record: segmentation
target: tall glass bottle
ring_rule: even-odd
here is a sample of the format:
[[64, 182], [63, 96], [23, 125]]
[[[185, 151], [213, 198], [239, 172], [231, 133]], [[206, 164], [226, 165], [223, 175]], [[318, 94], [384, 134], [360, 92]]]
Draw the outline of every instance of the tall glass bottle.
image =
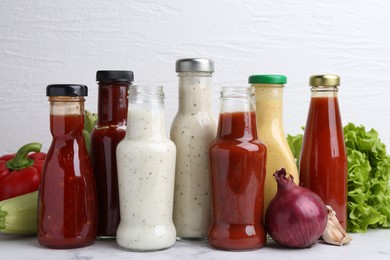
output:
[[99, 217], [98, 222], [97, 235], [98, 239], [115, 238], [117, 228], [120, 221], [118, 187], [116, 157], [116, 150], [117, 144], [124, 138], [126, 131], [126, 125], [128, 100], [127, 98], [129, 86], [133, 80], [133, 71], [97, 71], [96, 76], [98, 83], [98, 118], [97, 123], [92, 132], [91, 137], [91, 160], [97, 187]]
[[130, 86], [128, 112], [128, 122], [126, 136], [117, 146], [117, 161], [121, 220], [117, 230], [117, 242], [122, 248], [135, 251], [151, 251], [164, 249], [173, 246], [176, 240], [176, 231], [172, 220], [173, 208], [176, 150], [174, 143], [167, 137], [165, 127], [164, 100], [163, 88], [160, 86], [156, 87]]
[[263, 247], [266, 241], [266, 235], [262, 220], [263, 216], [263, 200], [266, 158], [266, 146], [259, 141], [257, 137], [254, 93], [252, 88], [223, 88], [221, 92], [221, 106], [217, 136], [210, 146], [210, 168], [212, 191], [212, 221], [208, 239], [211, 246], [226, 250], [247, 250]]
[[52, 248], [73, 248], [86, 246], [91, 244], [95, 241], [96, 231], [97, 212], [95, 182], [89, 158], [82, 133], [84, 126], [84, 96], [87, 96], [87, 87], [83, 85], [48, 85], [46, 91], [50, 104], [50, 128], [53, 139], [43, 166], [39, 192], [38, 221], [38, 240], [41, 245]]
[[341, 225], [345, 230], [347, 223], [347, 159], [341, 118], [339, 109], [338, 98], [338, 87], [341, 79], [336, 75], [327, 75], [315, 75], [310, 77], [311, 93], [311, 100], [306, 124], [304, 134], [300, 160], [300, 176], [303, 186], [310, 189], [319, 195], [326, 204], [332, 206]]
[[216, 125], [213, 118], [211, 108], [211, 86], [210, 82], [214, 68], [214, 64], [210, 59], [182, 59], [176, 61], [176, 71], [179, 77], [179, 108], [171, 126], [170, 136], [177, 148], [175, 187], [175, 193], [173, 219], [177, 232], [178, 240], [187, 241], [206, 241], [211, 217], [210, 202], [209, 167], [209, 156], [208, 149], [210, 142], [214, 139], [216, 132]]
[[259, 139], [267, 145], [267, 154], [266, 173], [264, 193], [264, 213], [267, 210], [269, 203], [275, 195], [277, 190], [277, 184], [273, 176], [273, 175], [277, 169], [285, 168], [288, 174], [293, 175], [295, 184], [299, 184], [299, 178], [298, 171], [295, 160], [287, 142], [283, 124], [283, 88], [287, 81], [286, 75], [251, 75], [249, 78], [249, 83], [255, 88], [256, 102], [256, 108], [257, 130]]

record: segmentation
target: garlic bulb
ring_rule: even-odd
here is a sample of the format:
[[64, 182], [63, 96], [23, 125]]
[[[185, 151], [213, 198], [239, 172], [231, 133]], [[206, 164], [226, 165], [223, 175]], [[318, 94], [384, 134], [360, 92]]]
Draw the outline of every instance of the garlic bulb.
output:
[[326, 205], [326, 207], [328, 211], [328, 220], [327, 225], [323, 234], [322, 233], [322, 237], [326, 243], [336, 245], [341, 245], [348, 244], [352, 239], [352, 237], [348, 235], [341, 225], [340, 224], [336, 216], [335, 212], [330, 206]]

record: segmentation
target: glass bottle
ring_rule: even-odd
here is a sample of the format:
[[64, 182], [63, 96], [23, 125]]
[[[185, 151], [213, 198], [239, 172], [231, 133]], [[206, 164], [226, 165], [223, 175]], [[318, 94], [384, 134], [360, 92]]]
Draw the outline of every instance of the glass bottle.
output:
[[176, 242], [176, 231], [172, 220], [174, 191], [176, 148], [173, 142], [167, 137], [165, 125], [164, 102], [163, 87], [130, 86], [128, 112], [128, 122], [126, 136], [117, 146], [117, 161], [121, 220], [117, 230], [117, 243], [124, 249], [136, 251], [154, 251], [171, 247]]
[[263, 224], [263, 201], [266, 155], [266, 146], [257, 139], [254, 92], [251, 88], [222, 88], [221, 95], [221, 106], [217, 136], [210, 145], [210, 170], [212, 190], [212, 221], [208, 239], [210, 245], [218, 249], [231, 250], [248, 250], [263, 247], [266, 242], [266, 233]]
[[127, 110], [128, 102], [127, 98], [129, 86], [133, 80], [133, 71], [97, 71], [96, 76], [98, 83], [98, 118], [97, 123], [92, 132], [91, 137], [91, 161], [96, 182], [98, 199], [98, 209], [99, 215], [97, 233], [97, 239], [104, 239], [115, 238], [120, 218], [116, 157], [116, 148], [119, 142], [124, 138], [126, 131]]
[[325, 203], [333, 208], [342, 227], [346, 230], [347, 220], [347, 158], [342, 125], [338, 101], [338, 87], [341, 79], [336, 75], [331, 75], [315, 75], [310, 77], [311, 97], [310, 105], [305, 128], [300, 160], [300, 176], [303, 186], [310, 189], [319, 195]]
[[96, 235], [97, 211], [95, 182], [82, 131], [84, 127], [84, 96], [87, 96], [87, 87], [83, 85], [48, 85], [46, 91], [50, 104], [50, 128], [53, 139], [43, 166], [39, 192], [38, 221], [38, 240], [41, 245], [52, 248], [76, 248], [90, 245], [95, 241]]
[[292, 175], [296, 184], [299, 184], [299, 178], [297, 166], [295, 160], [287, 142], [283, 124], [283, 90], [287, 80], [286, 76], [282, 75], [251, 75], [249, 78], [249, 83], [255, 88], [256, 102], [256, 108], [257, 130], [259, 139], [266, 144], [267, 148], [266, 176], [265, 180], [264, 197], [264, 214], [268, 207], [269, 203], [275, 195], [277, 190], [277, 184], [273, 175], [275, 171], [285, 167], [288, 174]]
[[211, 79], [214, 68], [214, 63], [209, 59], [182, 59], [176, 61], [176, 72], [178, 72], [179, 82], [179, 108], [171, 126], [170, 136], [177, 148], [175, 187], [175, 193], [173, 219], [177, 232], [177, 239], [184, 241], [206, 241], [211, 217], [210, 202], [209, 165], [209, 157], [208, 148], [211, 141], [215, 138], [216, 130], [216, 125], [212, 115], [211, 106]]

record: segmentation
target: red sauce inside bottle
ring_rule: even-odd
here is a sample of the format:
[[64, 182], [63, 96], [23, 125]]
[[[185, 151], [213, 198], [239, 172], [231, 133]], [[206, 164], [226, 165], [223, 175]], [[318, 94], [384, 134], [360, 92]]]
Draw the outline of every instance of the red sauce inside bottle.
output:
[[236, 112], [232, 113], [221, 113], [217, 137], [210, 145], [210, 159], [212, 194], [212, 223], [209, 233], [209, 243], [216, 248], [231, 250], [241, 250], [259, 248], [263, 246], [266, 242], [265, 231], [262, 220], [263, 216], [265, 168], [266, 147], [257, 138], [255, 112]]
[[117, 173], [116, 148], [119, 142], [124, 138], [126, 131], [127, 108], [128, 100], [127, 102], [128, 83], [99, 83], [98, 122], [91, 135], [91, 160], [96, 182], [98, 194], [98, 205], [99, 215], [97, 236], [103, 236], [115, 237], [117, 228], [120, 221], [118, 183]]
[[42, 174], [39, 198], [39, 213], [38, 238], [40, 244], [53, 248], [72, 248], [90, 245], [94, 242], [96, 235], [96, 220], [97, 216], [95, 184], [89, 159], [85, 146], [85, 142], [82, 133], [84, 119], [83, 115], [51, 115], [50, 118], [53, 141], [47, 154]]
[[347, 160], [342, 125], [337, 97], [315, 97], [311, 99], [308, 117], [305, 129], [300, 162], [300, 180], [303, 186], [315, 192], [321, 197], [325, 204], [330, 205], [336, 212], [336, 216], [344, 228], [346, 228], [347, 206]]

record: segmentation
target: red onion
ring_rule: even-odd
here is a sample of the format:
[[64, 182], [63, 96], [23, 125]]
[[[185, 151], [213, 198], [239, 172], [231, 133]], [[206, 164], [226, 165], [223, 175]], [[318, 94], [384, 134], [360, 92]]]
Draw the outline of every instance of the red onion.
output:
[[288, 175], [283, 167], [281, 170], [275, 172], [274, 176], [277, 182], [277, 192], [275, 196], [271, 201], [267, 209], [265, 217], [265, 226], [271, 238], [279, 244], [287, 247], [300, 248], [308, 247], [315, 243], [325, 230], [327, 223], [327, 212], [325, 204], [318, 195], [308, 189], [299, 186], [294, 183], [292, 175]]

